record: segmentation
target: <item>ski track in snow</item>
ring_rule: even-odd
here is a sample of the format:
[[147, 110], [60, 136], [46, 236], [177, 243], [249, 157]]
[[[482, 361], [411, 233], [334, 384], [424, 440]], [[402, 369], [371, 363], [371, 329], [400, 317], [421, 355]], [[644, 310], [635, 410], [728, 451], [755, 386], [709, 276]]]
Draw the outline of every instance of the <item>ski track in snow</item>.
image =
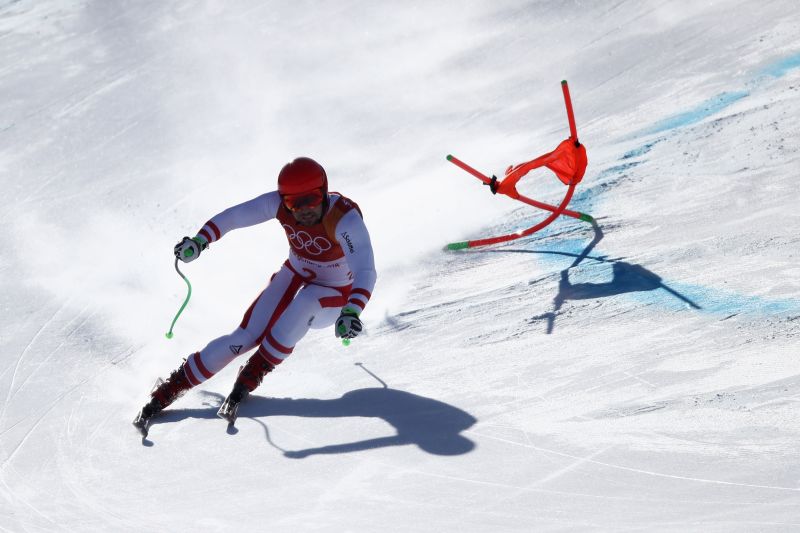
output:
[[[510, 444], [572, 459], [578, 462], [583, 462], [595, 464], [610, 468], [628, 471], [648, 476], [660, 477], [700, 483], [705, 483], [741, 487], [785, 491], [800, 492], [800, 487], [786, 487], [752, 484], [731, 482], [727, 481], [706, 479], [675, 475], [617, 465], [596, 460], [591, 457], [582, 458], [554, 450], [544, 448], [527, 443], [521, 443], [496, 437], [486, 435], [476, 434], [483, 438], [487, 438]], [[472, 434], [475, 432], [467, 432]]]
[[[37, 417], [32, 424], [28, 427], [20, 439], [9, 453], [4, 447], [6, 454], [0, 467], [0, 482], [5, 488], [8, 496], [20, 502], [52, 526], [66, 527], [51, 519], [27, 498], [16, 495], [16, 491], [9, 486], [7, 480], [7, 469], [12, 466], [13, 461], [18, 452], [23, 448], [48, 415], [65, 399], [81, 388], [97, 379], [104, 371], [126, 360], [136, 353], [138, 349], [133, 348], [126, 351], [118, 358], [113, 359], [95, 373], [82, 380], [45, 405], [44, 410], [31, 416]], [[82, 497], [75, 489], [75, 484], [70, 483], [70, 477], [64, 477], [65, 485], [71, 492], [77, 496], [81, 505], [90, 507], [94, 511], [100, 511], [102, 516], [112, 516], [118, 523], [133, 527], [134, 523], [120, 515], [91, 505], [91, 498]], [[65, 423], [66, 427], [71, 423], [74, 410], [72, 410]], [[19, 423], [19, 422], [0, 433], [0, 437]], [[108, 414], [107, 419], [116, 415], [112, 412]]]
[[17, 358], [14, 365], [10, 383], [7, 392], [6, 398], [3, 404], [3, 408], [0, 412], [0, 428], [2, 427], [5, 420], [7, 409], [10, 402], [14, 395], [14, 386], [21, 363], [30, 349], [36, 342], [42, 333], [46, 330], [62, 310], [68, 307], [68, 301], [59, 307], [44, 323], [33, 336]]
[[[26, 431], [21, 439], [7, 455], [0, 467], [0, 475], [4, 472], [6, 467], [13, 459], [16, 454], [23, 446], [42, 421], [63, 399], [88, 383], [94, 380], [109, 368], [119, 363], [124, 361], [136, 353], [135, 349], [119, 358], [107, 363], [101, 367], [94, 373], [83, 379], [45, 405], [43, 410], [38, 415], [33, 423]], [[0, 436], [1, 437], [20, 422], [12, 426], [3, 430]]]
[[[96, 315], [96, 312], [89, 313], [85, 317], [81, 318], [88, 306], [75, 314], [75, 318], [61, 329], [70, 331], [63, 335], [61, 340], [58, 345], [54, 348], [41, 360], [36, 363], [35, 369], [28, 373], [24, 380], [20, 382], [16, 390], [9, 399], [11, 400], [16, 395], [37, 372], [41, 372], [48, 364], [52, 359], [67, 343], [75, 334]], [[70, 326], [78, 319], [81, 319], [80, 323], [70, 330]]]

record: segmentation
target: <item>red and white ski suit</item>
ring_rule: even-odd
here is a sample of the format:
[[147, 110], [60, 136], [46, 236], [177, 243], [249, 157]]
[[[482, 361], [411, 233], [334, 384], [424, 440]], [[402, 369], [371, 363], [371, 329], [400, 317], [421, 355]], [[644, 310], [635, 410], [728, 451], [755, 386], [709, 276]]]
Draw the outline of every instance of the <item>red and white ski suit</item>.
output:
[[202, 383], [218, 372], [239, 355], [259, 346], [258, 353], [273, 365], [278, 365], [292, 352], [297, 342], [312, 328], [319, 329], [333, 325], [345, 305], [361, 313], [370, 298], [377, 278], [369, 234], [356, 204], [338, 193], [330, 193], [328, 207], [319, 223], [313, 226], [301, 226], [283, 205], [277, 191], [273, 191], [221, 212], [207, 222], [197, 235], [210, 243], [217, 241], [229, 231], [258, 224], [276, 218], [283, 225], [290, 247], [289, 258], [272, 277], [268, 285], [247, 310], [238, 328], [230, 334], [214, 339], [202, 350], [189, 357], [185, 366], [187, 376], [192, 385]]

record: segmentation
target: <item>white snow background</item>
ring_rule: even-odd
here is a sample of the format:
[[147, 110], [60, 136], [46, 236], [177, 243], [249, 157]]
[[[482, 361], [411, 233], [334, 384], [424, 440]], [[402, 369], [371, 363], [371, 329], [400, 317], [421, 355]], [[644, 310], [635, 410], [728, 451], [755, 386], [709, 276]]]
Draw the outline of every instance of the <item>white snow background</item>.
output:
[[[800, 9], [795, 1], [343, 2], [0, 0], [0, 470], [0, 531], [232, 531], [795, 531], [800, 529], [800, 366], [797, 343], [800, 332], [800, 193]], [[272, 189], [282, 164], [302, 154], [324, 163], [332, 186], [360, 203], [373, 238], [380, 280], [364, 316], [367, 332], [345, 349], [329, 331], [312, 332], [251, 397], [231, 431], [215, 414], [245, 357], [177, 401], [142, 440], [130, 424], [154, 382], [214, 337], [229, 332], [287, 254], [285, 238], [275, 222], [233, 232], [185, 268], [195, 292], [170, 341], [163, 337], [187, 290], [173, 269], [172, 244], [223, 209]], [[588, 147], [589, 167], [570, 207], [596, 216], [597, 226], [563, 217], [531, 238], [480, 250], [444, 252], [445, 243], [523, 229], [546, 214], [498, 196], [444, 159], [449, 152], [490, 175], [551, 150], [569, 134], [559, 82], [570, 83], [580, 139]], [[520, 187], [536, 199], [558, 203], [565, 189], [551, 173], [536, 171]]]

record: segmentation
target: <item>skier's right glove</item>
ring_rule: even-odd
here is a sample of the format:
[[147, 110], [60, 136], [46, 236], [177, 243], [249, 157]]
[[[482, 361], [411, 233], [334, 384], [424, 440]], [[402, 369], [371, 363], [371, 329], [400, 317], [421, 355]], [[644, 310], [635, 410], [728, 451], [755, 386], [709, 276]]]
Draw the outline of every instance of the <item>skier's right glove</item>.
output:
[[192, 238], [185, 236], [182, 241], [176, 244], [174, 248], [174, 254], [176, 258], [186, 263], [190, 262], [199, 257], [202, 251], [208, 247], [208, 243], [198, 237]]
[[335, 326], [335, 334], [337, 338], [350, 339], [354, 338], [363, 330], [363, 326], [358, 316], [358, 312], [351, 308], [345, 307], [336, 321]]

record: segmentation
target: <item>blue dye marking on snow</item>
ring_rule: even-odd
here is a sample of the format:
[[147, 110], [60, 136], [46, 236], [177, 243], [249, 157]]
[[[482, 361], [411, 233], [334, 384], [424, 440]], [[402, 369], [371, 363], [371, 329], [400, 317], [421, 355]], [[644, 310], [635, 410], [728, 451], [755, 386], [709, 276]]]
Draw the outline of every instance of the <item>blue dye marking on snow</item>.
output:
[[696, 107], [688, 111], [663, 119], [641, 133], [646, 134], [658, 133], [697, 123], [721, 111], [750, 94], [748, 91], [737, 91], [735, 92], [725, 92], [703, 102]]
[[606, 169], [599, 174], [598, 174], [597, 178], [600, 179], [616, 174], [621, 174], [628, 170], [641, 164], [643, 162], [637, 161], [632, 161]]
[[593, 249], [576, 267], [572, 267], [577, 258], [583, 255], [588, 243], [585, 239], [574, 238], [545, 241], [529, 241], [524, 246], [526, 250], [539, 256], [539, 260], [559, 271], [567, 271], [567, 280], [572, 286], [572, 291], [566, 294], [566, 300], [571, 300], [570, 294], [589, 294], [592, 298], [621, 297], [637, 303], [656, 306], [671, 311], [694, 310], [708, 314], [722, 316], [736, 315], [783, 316], [800, 315], [800, 301], [792, 299], [773, 299], [757, 296], [739, 294], [725, 290], [670, 281], [661, 277], [658, 272], [651, 272], [646, 267], [607, 256], [601, 250]]
[[[587, 239], [573, 238], [571, 239], [562, 239], [550, 241], [542, 243], [532, 243], [531, 248], [544, 251], [561, 252], [569, 254], [580, 255], [586, 247], [588, 243]], [[562, 256], [556, 255], [548, 255], [548, 261], [557, 261], [563, 265], [566, 260], [568, 265], [572, 260], [566, 259]]]
[[657, 144], [665, 140], [665, 137], [662, 137], [647, 143], [640, 147], [629, 151], [624, 154], [621, 158], [621, 160], [629, 159], [641, 156], [647, 153]]
[[[718, 315], [750, 315], [775, 316], [800, 315], [800, 301], [787, 299], [770, 299], [758, 296], [745, 295], [712, 288], [688, 284], [666, 282], [667, 286], [683, 295], [699, 306], [701, 312]], [[665, 291], [659, 290], [652, 293], [628, 293], [635, 300], [662, 305], [671, 310], [683, 310], [689, 307], [685, 302], [673, 297]]]
[[595, 187], [590, 188], [586, 188], [574, 194], [570, 204], [569, 209], [591, 214], [591, 207], [594, 205]]
[[[668, 117], [656, 123], [651, 127], [635, 134], [638, 135], [644, 134], [652, 134], [675, 129], [697, 123], [723, 110], [738, 101], [750, 95], [750, 91], [746, 90], [725, 92], [703, 102], [691, 110]], [[779, 78], [800, 67], [800, 52], [779, 60], [767, 66], [754, 79], [745, 85], [749, 87], [755, 87], [767, 77]], [[633, 157], [647, 152], [651, 146], [646, 145], [641, 148], [623, 155], [622, 159], [626, 159], [629, 154]]]
[[[643, 161], [632, 161], [623, 164], [614, 166], [604, 170], [597, 174], [593, 180], [594, 184], [590, 186], [581, 184], [575, 193], [568, 207], [569, 209], [587, 213], [591, 215], [596, 215], [593, 211], [598, 199], [598, 195], [613, 186], [617, 180], [624, 177], [627, 171], [643, 163]], [[608, 179], [616, 176], [616, 180], [612, 179]]]
[[761, 74], [778, 78], [785, 76], [790, 71], [800, 67], [800, 53], [784, 58], [770, 65], [763, 70]]

